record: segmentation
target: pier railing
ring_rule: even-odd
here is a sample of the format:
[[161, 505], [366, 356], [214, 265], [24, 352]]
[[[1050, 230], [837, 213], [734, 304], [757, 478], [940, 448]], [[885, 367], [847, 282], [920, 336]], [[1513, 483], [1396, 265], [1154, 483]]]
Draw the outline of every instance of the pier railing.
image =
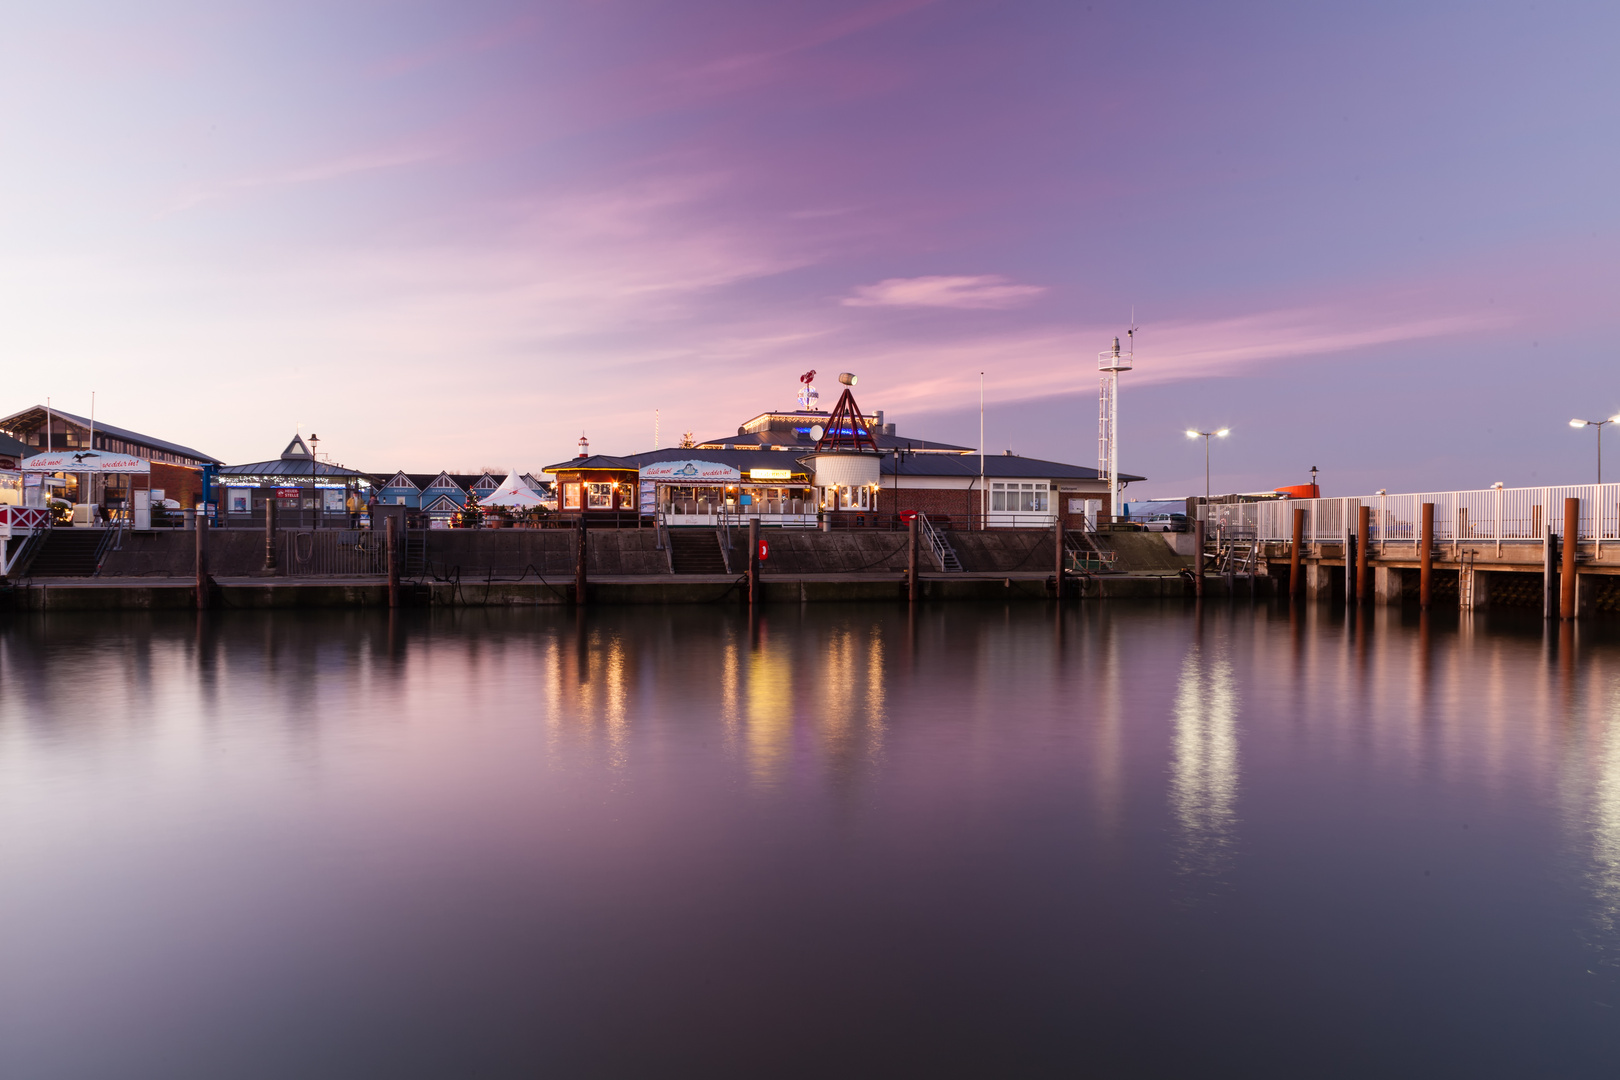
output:
[[1541, 541], [1550, 532], [1563, 538], [1565, 498], [1580, 499], [1578, 542], [1620, 540], [1620, 484], [1605, 484], [1419, 493], [1384, 494], [1339, 498], [1293, 499], [1248, 503], [1209, 503], [1198, 508], [1209, 536], [1266, 541], [1292, 540], [1294, 510], [1305, 509], [1304, 540], [1315, 543], [1338, 543], [1357, 531], [1359, 507], [1371, 508], [1371, 541], [1381, 545], [1417, 542], [1423, 503], [1434, 503], [1434, 538], [1439, 544], [1473, 541]]

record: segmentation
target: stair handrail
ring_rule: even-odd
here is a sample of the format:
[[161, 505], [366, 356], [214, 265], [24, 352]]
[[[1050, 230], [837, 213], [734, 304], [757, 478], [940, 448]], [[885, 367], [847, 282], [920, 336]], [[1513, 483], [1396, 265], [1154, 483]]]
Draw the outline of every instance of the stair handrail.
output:
[[942, 573], [950, 569], [947, 563], [947, 554], [955, 561], [955, 552], [923, 512], [916, 515], [919, 523], [919, 530], [928, 542], [934, 558]]

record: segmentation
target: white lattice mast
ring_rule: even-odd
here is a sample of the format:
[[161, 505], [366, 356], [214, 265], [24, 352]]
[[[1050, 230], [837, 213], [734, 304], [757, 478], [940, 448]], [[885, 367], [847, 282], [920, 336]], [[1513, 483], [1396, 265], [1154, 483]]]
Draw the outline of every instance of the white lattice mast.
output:
[[[1099, 472], [1106, 475], [1109, 487], [1109, 512], [1111, 523], [1120, 517], [1120, 487], [1118, 479], [1118, 461], [1117, 408], [1119, 372], [1132, 369], [1133, 363], [1133, 348], [1122, 350], [1119, 340], [1116, 336], [1111, 349], [1098, 354], [1098, 365], [1101, 372], [1099, 407]], [[1134, 344], [1134, 324], [1127, 335]]]

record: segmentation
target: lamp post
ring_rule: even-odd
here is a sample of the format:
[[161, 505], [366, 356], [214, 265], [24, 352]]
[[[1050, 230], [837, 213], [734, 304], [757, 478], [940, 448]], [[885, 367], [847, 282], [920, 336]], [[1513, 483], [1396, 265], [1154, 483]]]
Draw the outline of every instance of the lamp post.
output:
[[1210, 496], [1210, 437], [1226, 437], [1229, 433], [1229, 429], [1223, 428], [1212, 432], [1207, 432], [1189, 429], [1184, 433], [1190, 438], [1204, 437], [1206, 447], [1206, 488], [1205, 501], [1207, 502]]
[[1569, 421], [1569, 426], [1578, 429], [1590, 426], [1598, 428], [1597, 443], [1597, 483], [1601, 485], [1601, 436], [1603, 426], [1620, 420], [1620, 414], [1601, 421], [1591, 421], [1579, 419], [1573, 419]]

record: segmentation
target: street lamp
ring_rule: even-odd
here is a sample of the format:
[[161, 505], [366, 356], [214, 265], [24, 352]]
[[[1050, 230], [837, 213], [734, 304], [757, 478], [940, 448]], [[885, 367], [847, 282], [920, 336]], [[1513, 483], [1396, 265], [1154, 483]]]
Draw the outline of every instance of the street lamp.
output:
[[1207, 432], [1190, 429], [1186, 431], [1187, 437], [1192, 438], [1204, 437], [1206, 445], [1206, 493], [1205, 497], [1206, 503], [1210, 496], [1210, 456], [1209, 446], [1211, 437], [1226, 437], [1229, 433], [1229, 429], [1224, 428], [1211, 432]]
[[1620, 414], [1601, 421], [1591, 421], [1579, 419], [1573, 419], [1569, 421], [1569, 426], [1578, 429], [1591, 426], [1598, 428], [1597, 445], [1597, 483], [1601, 485], [1601, 436], [1603, 426], [1620, 421]]

